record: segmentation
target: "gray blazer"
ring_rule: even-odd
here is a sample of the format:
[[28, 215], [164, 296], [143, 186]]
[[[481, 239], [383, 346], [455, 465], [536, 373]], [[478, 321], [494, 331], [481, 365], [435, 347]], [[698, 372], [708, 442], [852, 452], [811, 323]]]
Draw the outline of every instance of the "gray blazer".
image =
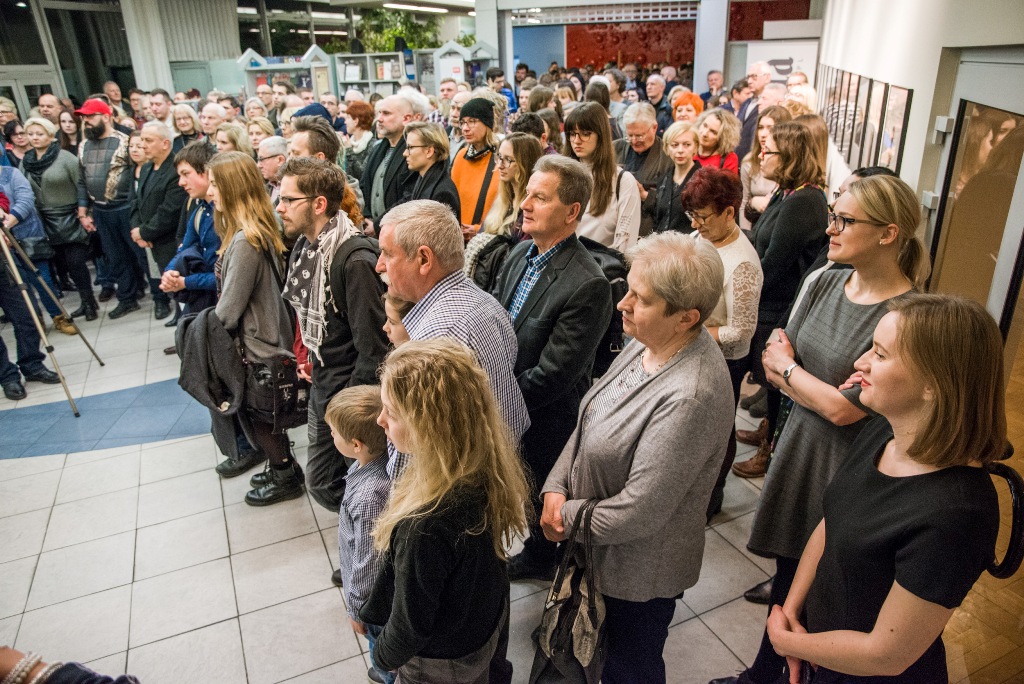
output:
[[596, 586], [603, 595], [636, 602], [679, 596], [698, 581], [703, 553], [707, 505], [725, 455], [728, 436], [734, 421], [734, 403], [727, 366], [717, 344], [705, 329], [698, 338], [642, 385], [626, 393], [610, 412], [583, 430], [581, 421], [590, 402], [645, 350], [637, 340], [630, 343], [582, 401], [577, 427], [541, 491], [563, 493], [568, 499], [562, 509], [567, 534], [583, 502], [594, 497], [601, 500], [594, 511], [592, 522]]

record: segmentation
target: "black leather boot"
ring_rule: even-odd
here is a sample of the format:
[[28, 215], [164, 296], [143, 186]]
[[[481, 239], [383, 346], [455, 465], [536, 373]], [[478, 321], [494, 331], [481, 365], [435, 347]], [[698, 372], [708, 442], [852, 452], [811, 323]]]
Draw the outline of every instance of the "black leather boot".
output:
[[241, 474], [268, 458], [262, 453], [256, 450], [239, 453], [237, 458], [233, 458], [229, 457], [217, 465], [215, 469], [223, 478], [231, 478]]
[[[271, 469], [269, 461], [265, 466], [264, 470], [253, 475], [250, 479], [250, 484], [254, 489], [262, 487], [268, 484], [272, 481], [272, 477], [270, 473]], [[298, 462], [294, 462], [294, 467], [299, 476], [304, 478], [304, 474]]]
[[270, 482], [247, 493], [244, 501], [251, 506], [264, 506], [300, 497], [304, 494], [304, 479], [301, 469], [293, 459], [285, 468], [270, 466], [269, 471]]

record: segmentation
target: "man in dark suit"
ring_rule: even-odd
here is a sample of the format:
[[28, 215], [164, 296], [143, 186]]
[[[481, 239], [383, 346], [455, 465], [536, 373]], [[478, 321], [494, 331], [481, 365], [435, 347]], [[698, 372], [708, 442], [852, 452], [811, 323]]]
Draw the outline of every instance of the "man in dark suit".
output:
[[372, 150], [366, 161], [360, 183], [365, 205], [364, 215], [372, 221], [376, 230], [380, 218], [392, 208], [408, 198], [417, 179], [416, 175], [409, 168], [403, 155], [406, 147], [404, 136], [404, 126], [415, 119], [412, 103], [400, 93], [380, 100], [376, 105], [377, 135], [381, 140]]
[[674, 165], [663, 149], [662, 140], [658, 135], [658, 124], [654, 107], [648, 103], [640, 102], [629, 106], [623, 116], [623, 120], [626, 137], [612, 142], [617, 161], [622, 168], [632, 174], [639, 185], [642, 209], [640, 232], [641, 237], [651, 234], [654, 228], [657, 200], [657, 188], [664, 175], [674, 169]]
[[[179, 178], [171, 154], [173, 139], [170, 129], [162, 122], [150, 121], [143, 126], [141, 137], [146, 153], [150, 160], [142, 167], [137, 186], [130, 194], [131, 213], [130, 217], [131, 237], [141, 250], [139, 258], [144, 270], [149, 276], [150, 288], [154, 301], [154, 316], [158, 321], [171, 314], [169, 296], [159, 288], [161, 274], [175, 255], [178, 245], [176, 236], [182, 210], [187, 200], [187, 192], [178, 185]], [[150, 258], [155, 262], [156, 269], [151, 267]]]
[[[542, 485], [575, 428], [581, 399], [589, 388], [596, 350], [610, 322], [613, 306], [610, 286], [599, 266], [575, 235], [578, 221], [588, 203], [593, 186], [590, 174], [580, 162], [559, 155], [544, 156], [535, 166], [522, 207], [524, 232], [532, 238], [512, 249], [501, 271], [495, 293], [501, 305], [510, 312], [518, 344], [515, 373], [532, 422], [522, 441], [523, 454], [536, 487]], [[552, 579], [556, 560], [556, 544], [545, 539], [537, 522], [532, 524], [522, 552], [510, 559], [510, 579]], [[540, 500], [536, 495], [533, 500], [539, 522]]]

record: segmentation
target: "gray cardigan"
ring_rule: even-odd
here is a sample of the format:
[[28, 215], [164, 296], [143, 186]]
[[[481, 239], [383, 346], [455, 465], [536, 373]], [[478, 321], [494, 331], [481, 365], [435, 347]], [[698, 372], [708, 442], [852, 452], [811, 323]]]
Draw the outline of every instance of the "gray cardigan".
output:
[[596, 586], [602, 594], [635, 602], [679, 596], [698, 581], [703, 553], [707, 503], [724, 459], [728, 436], [734, 421], [734, 406], [728, 370], [723, 355], [709, 333], [703, 329], [697, 339], [642, 385], [626, 393], [610, 412], [583, 430], [582, 418], [591, 400], [645, 350], [637, 340], [630, 343], [582, 400], [577, 427], [541, 491], [563, 493], [568, 499], [561, 510], [567, 534], [586, 499], [599, 498], [592, 522]]
[[239, 230], [233, 237], [228, 247], [222, 255], [222, 290], [214, 313], [230, 333], [239, 335], [248, 360], [262, 362], [277, 354], [292, 355], [293, 334], [289, 310], [281, 296], [281, 289], [271, 269], [271, 262], [265, 253], [253, 247], [245, 238], [243, 231]]

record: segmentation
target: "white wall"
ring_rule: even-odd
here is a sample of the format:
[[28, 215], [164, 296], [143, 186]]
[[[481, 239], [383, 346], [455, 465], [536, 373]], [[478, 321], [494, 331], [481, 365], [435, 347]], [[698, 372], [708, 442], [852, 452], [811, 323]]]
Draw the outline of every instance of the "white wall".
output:
[[949, 105], [934, 102], [943, 48], [1023, 44], [1024, 40], [1024, 3], [1020, 0], [985, 0], [981, 2], [966, 0], [829, 0], [825, 9], [820, 55], [821, 63], [914, 90], [901, 175], [912, 187], [930, 187], [934, 178], [919, 178], [929, 135], [933, 104]]

